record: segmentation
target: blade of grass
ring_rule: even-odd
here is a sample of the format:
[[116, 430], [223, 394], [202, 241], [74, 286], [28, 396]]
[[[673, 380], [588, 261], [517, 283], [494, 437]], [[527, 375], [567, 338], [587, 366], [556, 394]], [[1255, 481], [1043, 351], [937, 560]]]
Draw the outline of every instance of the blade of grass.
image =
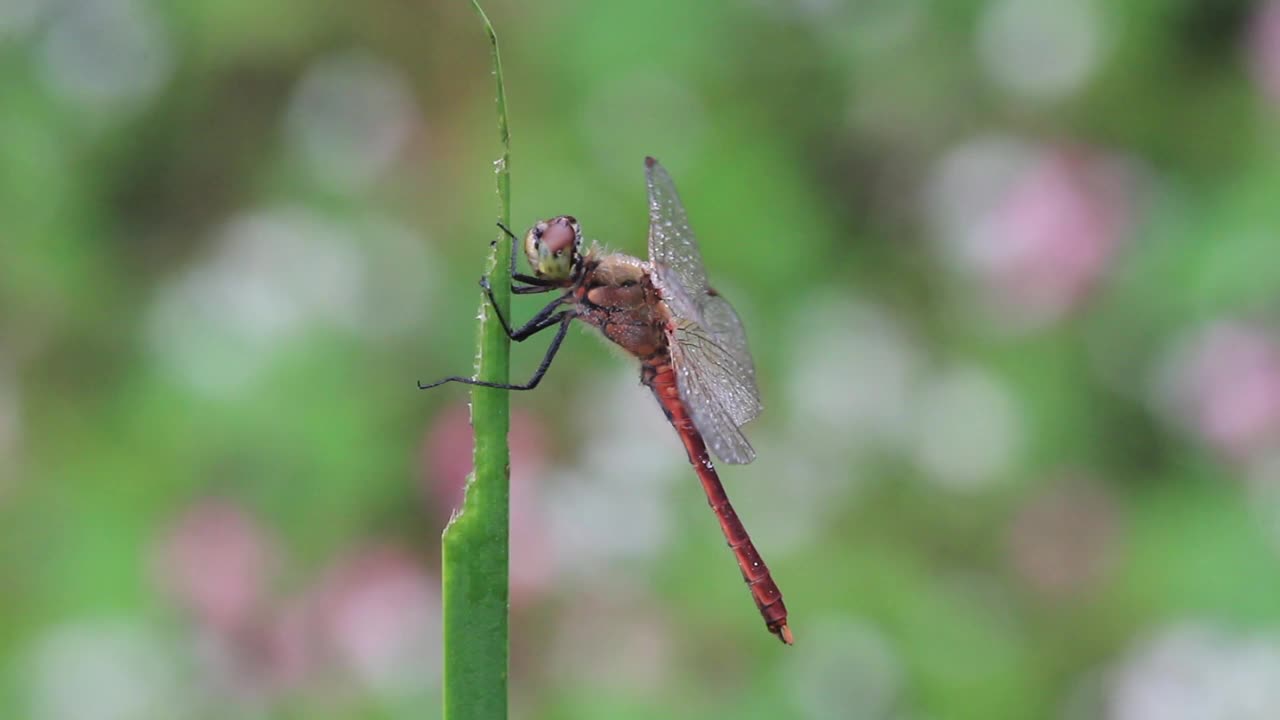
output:
[[[477, 387], [472, 389], [472, 422], [475, 436], [474, 471], [468, 482], [463, 503], [442, 535], [442, 580], [444, 653], [443, 698], [445, 720], [501, 720], [507, 718], [508, 641], [509, 457], [508, 445], [509, 401], [507, 391]], [[496, 109], [501, 151], [496, 167], [499, 221], [510, 227], [509, 138], [504, 87], [497, 38], [491, 23], [476, 0], [472, 0], [490, 40], [496, 87]], [[476, 372], [479, 379], [508, 383], [510, 341], [481, 294]], [[501, 259], [509, 257], [511, 240], [499, 230], [485, 265], [496, 303], [504, 314], [510, 311], [510, 278]]]

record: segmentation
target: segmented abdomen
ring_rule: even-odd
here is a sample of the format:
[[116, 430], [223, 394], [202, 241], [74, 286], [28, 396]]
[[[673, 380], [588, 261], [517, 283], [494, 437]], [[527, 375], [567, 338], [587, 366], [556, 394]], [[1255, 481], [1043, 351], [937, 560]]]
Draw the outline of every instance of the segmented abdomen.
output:
[[782, 595], [732, 506], [701, 436], [680, 397], [675, 373], [666, 353], [657, 353], [652, 357], [646, 358], [642, 367], [642, 380], [653, 392], [663, 410], [680, 437], [702, 484], [710, 505], [717, 516], [728, 544], [734, 553], [745, 581], [769, 630], [779, 636], [785, 643], [791, 644], [791, 634], [786, 622], [787, 614]]

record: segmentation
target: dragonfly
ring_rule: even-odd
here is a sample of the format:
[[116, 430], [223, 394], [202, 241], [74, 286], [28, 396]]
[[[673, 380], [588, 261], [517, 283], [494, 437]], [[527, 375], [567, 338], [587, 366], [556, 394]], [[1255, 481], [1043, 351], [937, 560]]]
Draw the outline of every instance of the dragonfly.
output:
[[731, 503], [709, 453], [729, 464], [747, 464], [757, 455], [741, 429], [762, 411], [753, 361], [741, 321], [729, 302], [709, 284], [699, 248], [672, 178], [653, 157], [645, 157], [649, 208], [648, 261], [620, 253], [606, 253], [595, 243], [584, 250], [583, 230], [573, 216], [563, 215], [536, 223], [526, 234], [522, 244], [532, 275], [517, 272], [517, 237], [499, 223], [513, 241], [509, 269], [514, 294], [561, 293], [523, 325], [514, 329], [497, 309], [487, 278], [480, 282], [510, 340], [521, 342], [549, 328], [558, 328], [538, 368], [526, 383], [516, 384], [489, 382], [457, 375], [419, 386], [423, 390], [452, 382], [517, 391], [534, 390], [550, 367], [573, 320], [584, 321], [639, 360], [642, 384], [649, 388], [680, 438], [768, 630], [789, 646], [793, 640], [782, 595]]

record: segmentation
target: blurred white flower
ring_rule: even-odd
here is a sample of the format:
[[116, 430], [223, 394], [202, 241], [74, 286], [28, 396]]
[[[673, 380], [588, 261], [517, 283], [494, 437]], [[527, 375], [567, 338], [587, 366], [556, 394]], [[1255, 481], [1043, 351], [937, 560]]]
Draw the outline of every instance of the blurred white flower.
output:
[[1090, 0], [994, 0], [987, 3], [979, 25], [977, 36], [978, 49], [984, 68], [991, 78], [1006, 90], [1033, 100], [1053, 100], [1067, 95], [1079, 88], [1099, 64], [1102, 46], [1101, 25]]
[[1267, 533], [1274, 547], [1280, 550], [1280, 443], [1250, 458], [1245, 471], [1245, 475], [1251, 500], [1249, 508]]
[[55, 626], [40, 635], [28, 660], [28, 717], [32, 720], [136, 720], [140, 718], [193, 718], [185, 702], [186, 691], [178, 674], [172, 651], [148, 628], [132, 620], [120, 619], [99, 619], [82, 621]]
[[659, 599], [649, 596], [642, 587], [630, 587], [626, 580], [606, 575], [596, 577], [596, 582], [575, 593], [569, 601], [561, 604], [562, 612], [549, 648], [538, 655], [549, 665], [548, 676], [554, 678], [572, 678], [575, 685], [603, 689], [618, 689], [630, 693], [660, 693], [674, 682], [673, 669], [679, 665], [677, 651], [682, 645], [674, 639], [671, 623], [659, 614], [663, 607]]
[[50, 0], [8, 0], [0, 4], [0, 45], [29, 33], [45, 15], [51, 4]]
[[575, 395], [571, 416], [582, 419], [580, 457], [571, 470], [549, 471], [543, 502], [553, 540], [552, 554], [562, 572], [589, 574], [622, 558], [653, 558], [669, 541], [671, 486], [685, 473], [693, 473], [682, 445], [649, 392], [639, 384], [638, 372], [632, 363], [615, 371], [585, 382], [581, 392]]
[[1261, 4], [1251, 24], [1248, 51], [1252, 73], [1261, 93], [1274, 105], [1280, 108], [1280, 0], [1272, 0]]
[[1115, 672], [1106, 712], [1106, 720], [1272, 720], [1280, 716], [1280, 643], [1274, 635], [1232, 635], [1204, 626], [1189, 624], [1164, 628], [1154, 637], [1133, 649]]
[[434, 270], [424, 244], [409, 231], [387, 221], [341, 224], [301, 207], [287, 207], [239, 215], [226, 224], [209, 257], [161, 287], [150, 310], [147, 341], [154, 359], [190, 387], [214, 395], [241, 389], [269, 363], [273, 353], [317, 327], [335, 328], [375, 339], [402, 334], [424, 316]]
[[984, 487], [998, 481], [1014, 462], [1020, 446], [1023, 432], [1020, 412], [1011, 393], [996, 377], [978, 367], [957, 367], [943, 372], [927, 381], [918, 391], [913, 424], [915, 458], [929, 478], [941, 485], [955, 489]]
[[399, 158], [413, 131], [420, 122], [410, 88], [403, 74], [367, 53], [350, 51], [324, 57], [314, 63], [302, 78], [289, 105], [285, 125], [288, 138], [317, 178], [340, 190], [359, 189], [376, 180]]
[[981, 485], [998, 479], [1014, 460], [1022, 441], [1022, 420], [1011, 393], [993, 376], [977, 367], [958, 367], [932, 377], [925, 370], [924, 352], [903, 326], [882, 308], [824, 292], [798, 304], [802, 308], [791, 320], [787, 364], [788, 426], [798, 430], [788, 444], [787, 461], [805, 457], [814, 465], [798, 467], [839, 484], [822, 483], [808, 491], [828, 500], [850, 489], [857, 477], [850, 474], [849, 458], [884, 451], [910, 454], [936, 482], [953, 487]]
[[[812, 543], [820, 541], [829, 529], [828, 520], [841, 515], [858, 486], [846, 460], [835, 458], [836, 453], [822, 454], [804, 451], [804, 428], [794, 428], [792, 435], [779, 437], [763, 431], [752, 433], [749, 425], [748, 433], [758, 455], [756, 462], [743, 466], [717, 465], [736, 510], [759, 546], [764, 559], [775, 567], [779, 559], [794, 551], [806, 550]], [[713, 523], [712, 514], [708, 507], [706, 522]]]
[[812, 618], [805, 639], [806, 652], [796, 654], [788, 653], [784, 670], [785, 682], [792, 704], [801, 710], [800, 717], [815, 720], [845, 720], [852, 717], [867, 720], [890, 720], [901, 717], [904, 685], [904, 671], [896, 652], [886, 637], [872, 625], [842, 617]]
[[111, 114], [140, 105], [162, 88], [172, 73], [173, 57], [167, 32], [158, 16], [141, 0], [70, 0], [59, 4], [56, 11], [49, 14], [50, 22], [45, 32], [38, 54], [39, 67], [45, 82], [59, 97], [83, 110]]
[[797, 303], [798, 310], [789, 323], [786, 389], [788, 426], [804, 429], [798, 440], [808, 452], [838, 452], [841, 464], [847, 464], [848, 454], [883, 449], [900, 450], [911, 435], [912, 403], [920, 377], [921, 350], [898, 321], [882, 308], [839, 295], [823, 292]]
[[563, 470], [550, 476], [551, 484], [544, 499], [553, 541], [553, 554], [558, 574], [588, 576], [623, 559], [651, 558], [669, 542], [670, 511], [666, 500], [643, 488], [623, 489], [601, 479], [615, 479], [628, 474], [628, 467], [621, 465], [602, 476], [575, 470]]
[[981, 237], [973, 237], [981, 231], [1003, 195], [1034, 165], [1037, 158], [1037, 146], [1020, 138], [1002, 135], [988, 135], [969, 140], [950, 149], [935, 165], [926, 196], [927, 212], [939, 241], [943, 241], [947, 258], [962, 267], [974, 266], [983, 257]]
[[440, 284], [441, 269], [428, 247], [427, 241], [413, 228], [393, 219], [377, 215], [352, 222], [351, 228], [362, 256], [360, 267], [364, 272], [359, 285], [360, 297], [356, 307], [355, 322], [348, 325], [349, 329], [370, 340], [378, 341], [418, 334], [423, 320], [428, 319], [434, 293]]

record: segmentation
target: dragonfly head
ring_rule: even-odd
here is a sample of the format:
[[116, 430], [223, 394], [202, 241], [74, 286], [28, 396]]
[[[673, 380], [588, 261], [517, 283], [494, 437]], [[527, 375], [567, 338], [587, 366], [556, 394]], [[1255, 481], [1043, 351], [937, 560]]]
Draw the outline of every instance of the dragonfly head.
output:
[[583, 240], [580, 226], [574, 217], [565, 215], [540, 222], [530, 229], [525, 239], [525, 253], [531, 268], [537, 277], [557, 281], [564, 281], [570, 278], [577, 263], [580, 253]]

